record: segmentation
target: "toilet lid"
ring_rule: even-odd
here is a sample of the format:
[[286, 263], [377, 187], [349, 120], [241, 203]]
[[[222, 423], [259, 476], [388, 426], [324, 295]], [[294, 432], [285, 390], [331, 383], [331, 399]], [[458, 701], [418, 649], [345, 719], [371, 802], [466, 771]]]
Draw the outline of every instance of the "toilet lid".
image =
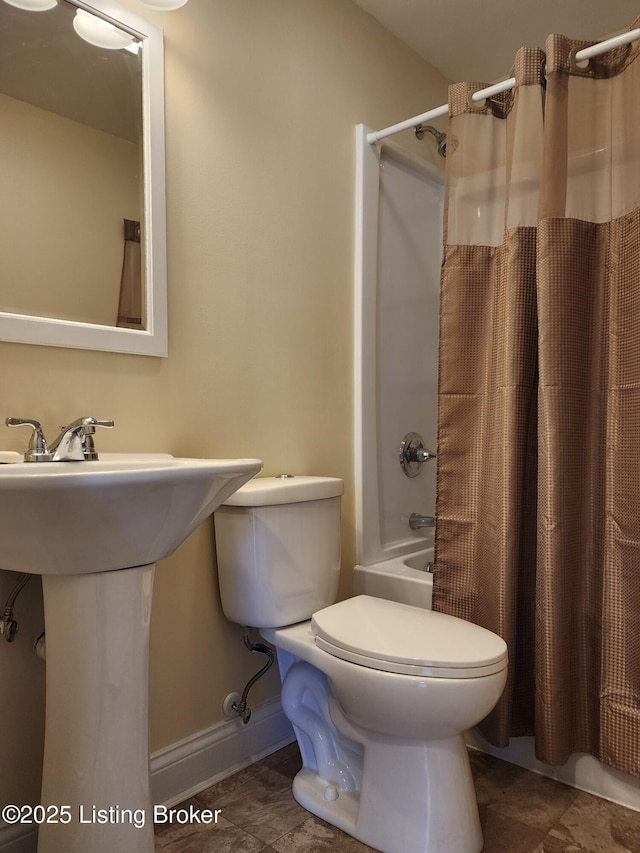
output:
[[465, 678], [486, 676], [500, 671], [507, 666], [507, 646], [500, 637], [477, 625], [452, 616], [399, 603], [362, 595], [338, 603], [315, 613], [311, 621], [311, 629], [317, 646], [336, 657], [371, 668], [395, 673], [447, 678]]

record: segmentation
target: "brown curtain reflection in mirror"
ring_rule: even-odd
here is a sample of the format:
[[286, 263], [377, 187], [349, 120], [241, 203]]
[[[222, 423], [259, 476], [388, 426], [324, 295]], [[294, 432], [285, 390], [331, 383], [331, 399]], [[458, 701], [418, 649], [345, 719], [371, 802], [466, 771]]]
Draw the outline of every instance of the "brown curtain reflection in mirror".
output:
[[619, 47], [578, 68], [571, 57], [588, 43], [551, 35], [544, 52], [522, 48], [515, 60], [516, 89], [475, 107], [469, 93], [488, 84], [451, 86], [446, 172], [445, 241], [441, 301], [438, 486], [434, 608], [476, 622], [503, 636], [509, 645], [510, 673], [503, 699], [479, 728], [492, 743], [505, 747], [510, 736], [534, 734], [538, 759], [560, 765], [574, 752], [585, 752], [627, 773], [640, 775], [640, 153], [640, 62], [638, 46]]
[[135, 329], [144, 329], [142, 317], [142, 280], [140, 226], [140, 221], [124, 219], [124, 249], [118, 311], [117, 326]]

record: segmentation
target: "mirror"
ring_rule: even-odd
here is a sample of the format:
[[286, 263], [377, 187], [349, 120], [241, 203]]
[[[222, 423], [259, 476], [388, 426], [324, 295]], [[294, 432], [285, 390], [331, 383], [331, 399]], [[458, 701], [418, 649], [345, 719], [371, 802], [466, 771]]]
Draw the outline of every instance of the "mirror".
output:
[[[110, 0], [63, 0], [47, 11], [27, 11], [0, 1], [0, 161], [3, 165], [0, 219], [0, 340], [162, 356], [167, 354], [164, 157], [163, 48], [162, 31]], [[106, 24], [125, 47], [108, 50], [77, 35], [87, 24], [103, 31]]]

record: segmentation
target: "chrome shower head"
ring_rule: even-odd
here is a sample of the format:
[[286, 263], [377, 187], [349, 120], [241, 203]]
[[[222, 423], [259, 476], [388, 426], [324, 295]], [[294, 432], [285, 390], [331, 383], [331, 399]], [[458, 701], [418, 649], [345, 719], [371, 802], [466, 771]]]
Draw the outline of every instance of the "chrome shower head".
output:
[[424, 126], [421, 123], [414, 128], [415, 135], [418, 139], [422, 139], [425, 132], [431, 133], [435, 138], [438, 146], [437, 150], [440, 157], [446, 157], [446, 133], [438, 131], [436, 128], [430, 125]]

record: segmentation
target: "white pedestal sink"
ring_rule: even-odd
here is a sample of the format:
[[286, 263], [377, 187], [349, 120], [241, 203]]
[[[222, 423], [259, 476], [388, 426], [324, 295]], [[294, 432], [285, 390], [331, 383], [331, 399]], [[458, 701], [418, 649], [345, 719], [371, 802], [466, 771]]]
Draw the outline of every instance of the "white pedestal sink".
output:
[[0, 465], [0, 566], [4, 569], [43, 575], [46, 637], [46, 720], [42, 802], [55, 822], [42, 823], [39, 832], [38, 853], [154, 853], [153, 809], [150, 797], [148, 734], [148, 646], [154, 563], [171, 553], [214, 509], [263, 467], [257, 459], [219, 460], [177, 459], [167, 455], [107, 454], [99, 461]]

